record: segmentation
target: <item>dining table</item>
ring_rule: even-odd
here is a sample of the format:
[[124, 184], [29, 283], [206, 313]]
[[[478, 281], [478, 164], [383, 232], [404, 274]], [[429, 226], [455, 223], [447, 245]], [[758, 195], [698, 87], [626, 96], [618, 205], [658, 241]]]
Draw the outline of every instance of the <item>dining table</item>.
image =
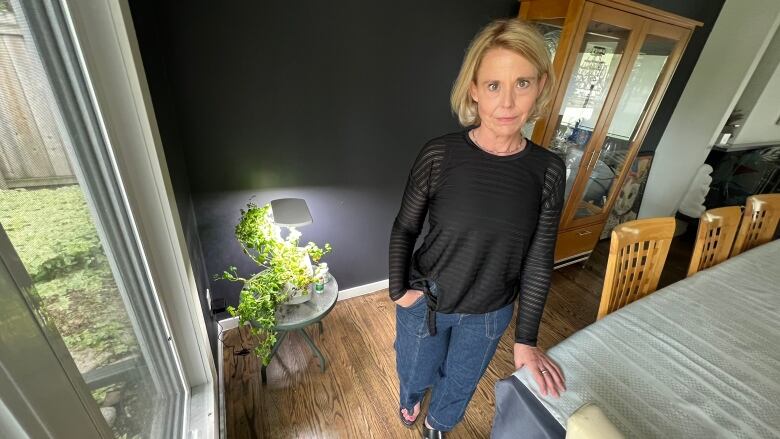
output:
[[525, 367], [496, 383], [496, 406], [492, 438], [565, 438], [567, 421], [575, 411], [587, 404], [595, 404], [626, 438], [780, 438], [780, 239], [755, 248], [659, 290], [612, 313], [577, 332], [546, 352], [561, 367], [567, 389], [558, 398], [541, 394], [535, 381]]

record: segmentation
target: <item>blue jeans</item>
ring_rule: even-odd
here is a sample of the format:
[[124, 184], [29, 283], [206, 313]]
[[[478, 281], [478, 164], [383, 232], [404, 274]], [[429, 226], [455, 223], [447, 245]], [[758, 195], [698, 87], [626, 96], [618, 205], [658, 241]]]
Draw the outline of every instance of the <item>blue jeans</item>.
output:
[[452, 314], [436, 313], [437, 334], [430, 337], [426, 321], [427, 299], [423, 296], [406, 309], [396, 304], [396, 338], [395, 343], [397, 370], [400, 383], [400, 406], [412, 414], [415, 404], [422, 401], [425, 391], [432, 387], [432, 394], [427, 417], [430, 426], [441, 431], [450, 431], [463, 418], [468, 404], [479, 382], [494, 354], [500, 338], [508, 326], [513, 314], [513, 303], [487, 314]]

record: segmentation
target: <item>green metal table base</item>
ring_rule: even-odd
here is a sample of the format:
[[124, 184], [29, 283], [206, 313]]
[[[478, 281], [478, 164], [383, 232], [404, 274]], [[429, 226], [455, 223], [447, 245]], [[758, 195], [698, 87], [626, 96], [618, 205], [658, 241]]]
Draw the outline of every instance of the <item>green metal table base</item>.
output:
[[[299, 332], [310, 349], [319, 360], [321, 372], [324, 372], [326, 365], [326, 361], [322, 353], [316, 346], [311, 338], [305, 330], [305, 328], [299, 328], [289, 331], [278, 331], [279, 335], [270, 355], [269, 364], [276, 354], [279, 348], [289, 332]], [[267, 366], [261, 366], [261, 377], [263, 383], [267, 383], [267, 375], [266, 370]], [[322, 321], [317, 322], [321, 335], [323, 332], [323, 326]]]

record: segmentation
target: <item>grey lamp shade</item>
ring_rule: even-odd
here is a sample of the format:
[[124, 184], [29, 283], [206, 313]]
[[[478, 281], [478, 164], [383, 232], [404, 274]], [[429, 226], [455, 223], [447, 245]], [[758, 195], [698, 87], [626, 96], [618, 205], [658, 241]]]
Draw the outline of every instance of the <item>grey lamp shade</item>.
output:
[[271, 207], [274, 219], [274, 223], [281, 226], [292, 227], [298, 227], [311, 224], [313, 220], [305, 200], [297, 198], [285, 198], [271, 201]]

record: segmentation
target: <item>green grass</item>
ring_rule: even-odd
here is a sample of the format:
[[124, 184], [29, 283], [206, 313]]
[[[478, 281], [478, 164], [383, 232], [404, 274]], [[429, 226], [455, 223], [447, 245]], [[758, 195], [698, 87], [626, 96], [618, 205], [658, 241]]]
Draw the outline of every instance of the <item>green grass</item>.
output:
[[105, 365], [131, 354], [137, 350], [132, 330], [119, 293], [80, 187], [74, 185], [53, 189], [32, 189], [0, 190], [0, 221], [34, 284], [33, 294], [38, 296], [41, 309], [57, 327], [81, 372]]

